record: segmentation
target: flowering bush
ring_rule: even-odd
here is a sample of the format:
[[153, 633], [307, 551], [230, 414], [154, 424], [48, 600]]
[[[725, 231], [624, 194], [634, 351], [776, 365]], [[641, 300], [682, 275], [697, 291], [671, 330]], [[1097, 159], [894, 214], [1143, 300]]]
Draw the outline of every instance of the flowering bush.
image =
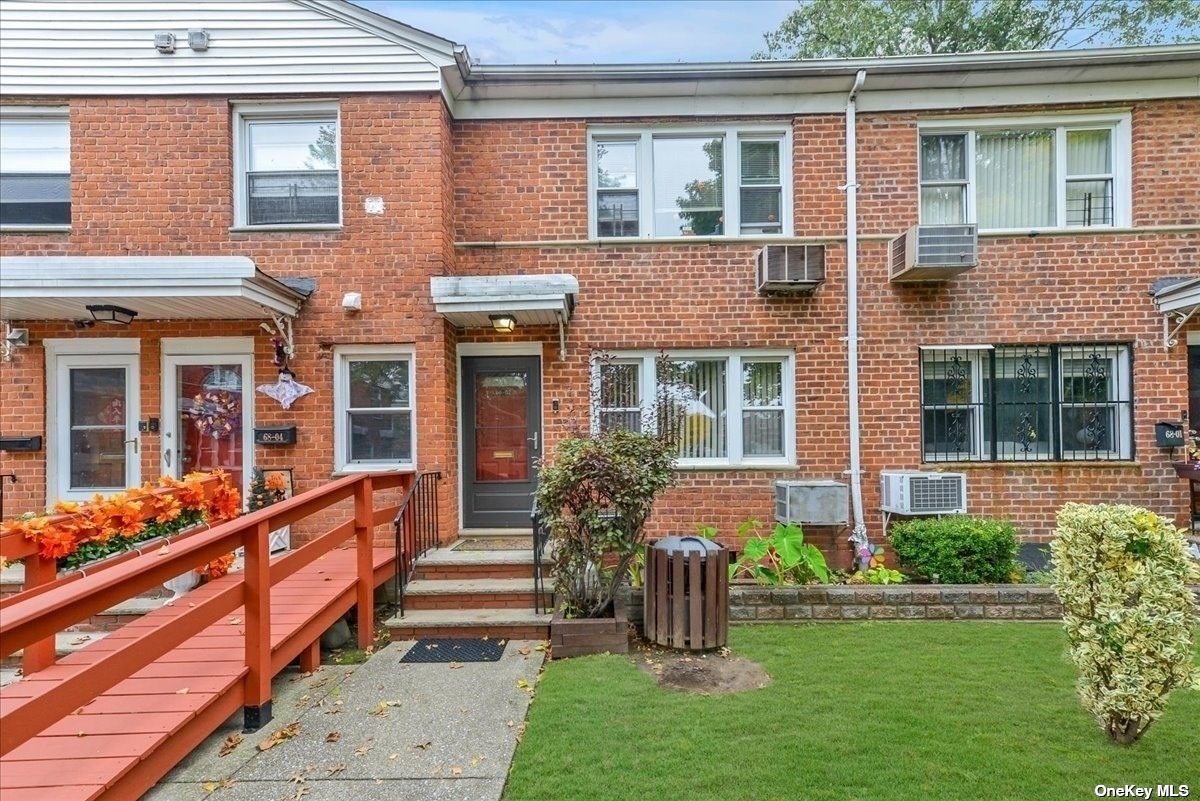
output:
[[1083, 704], [1113, 741], [1124, 744], [1135, 742], [1162, 713], [1169, 693], [1175, 688], [1200, 687], [1200, 674], [1193, 661], [1197, 609], [1188, 583], [1200, 581], [1200, 572], [1186, 555], [1183, 535], [1167, 520], [1144, 509], [1127, 505], [1099, 505], [1067, 504], [1058, 514], [1057, 536], [1051, 546], [1053, 578], [1052, 585], [1064, 606], [1064, 622], [1073, 660], [1080, 675], [1079, 692]]
[[41, 558], [57, 560], [60, 567], [72, 568], [93, 560], [129, 549], [139, 542], [180, 531], [203, 522], [213, 524], [236, 517], [240, 511], [240, 496], [223, 472], [217, 471], [218, 484], [207, 492], [204, 483], [210, 474], [192, 473], [180, 480], [164, 475], [156, 485], [151, 483], [106, 497], [98, 495], [88, 502], [58, 502], [52, 509], [52, 514], [22, 517], [0, 523], [0, 531], [4, 534], [18, 533], [36, 543]]

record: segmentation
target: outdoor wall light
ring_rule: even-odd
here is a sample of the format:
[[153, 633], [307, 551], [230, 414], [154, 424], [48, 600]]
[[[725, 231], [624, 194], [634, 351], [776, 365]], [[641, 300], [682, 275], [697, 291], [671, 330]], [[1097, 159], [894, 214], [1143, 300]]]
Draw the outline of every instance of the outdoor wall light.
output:
[[129, 325], [136, 316], [137, 312], [120, 306], [104, 304], [105, 305], [87, 305], [86, 308], [92, 316], [94, 321], [118, 325]]
[[489, 318], [495, 331], [501, 333], [511, 333], [515, 330], [516, 322], [515, 318], [511, 315], [505, 314], [499, 315], [490, 315]]

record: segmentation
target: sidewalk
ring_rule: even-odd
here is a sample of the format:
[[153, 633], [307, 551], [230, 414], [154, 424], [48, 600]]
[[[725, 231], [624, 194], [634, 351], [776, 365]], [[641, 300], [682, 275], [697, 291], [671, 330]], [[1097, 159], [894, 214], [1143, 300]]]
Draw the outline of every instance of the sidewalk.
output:
[[[535, 641], [510, 641], [498, 663], [399, 664], [412, 642], [390, 644], [359, 666], [325, 666], [307, 677], [288, 670], [275, 681], [275, 720], [261, 731], [246, 736], [224, 756], [219, 756], [227, 737], [240, 734], [240, 717], [212, 736], [144, 797], [147, 801], [272, 801], [279, 798], [300, 801], [373, 801], [498, 801], [531, 697], [518, 683], [534, 684], [544, 657]], [[259, 745], [274, 738], [276, 744], [263, 751]]]

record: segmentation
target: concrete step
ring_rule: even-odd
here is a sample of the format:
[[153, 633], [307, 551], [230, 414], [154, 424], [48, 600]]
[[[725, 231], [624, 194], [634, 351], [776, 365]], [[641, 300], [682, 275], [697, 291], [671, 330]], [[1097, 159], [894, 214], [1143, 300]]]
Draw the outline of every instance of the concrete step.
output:
[[393, 641], [409, 640], [429, 637], [448, 638], [549, 639], [551, 613], [537, 614], [531, 609], [432, 609], [407, 611], [403, 617], [396, 616], [385, 622]]
[[462, 580], [519, 578], [532, 579], [534, 559], [532, 550], [472, 551], [461, 552], [450, 549], [439, 549], [427, 553], [417, 559], [413, 578], [433, 580]]
[[[486, 578], [482, 579], [418, 579], [405, 586], [405, 610], [434, 609], [502, 608], [517, 609], [533, 607], [535, 593], [533, 578]], [[543, 599], [549, 603], [552, 593], [543, 591]]]

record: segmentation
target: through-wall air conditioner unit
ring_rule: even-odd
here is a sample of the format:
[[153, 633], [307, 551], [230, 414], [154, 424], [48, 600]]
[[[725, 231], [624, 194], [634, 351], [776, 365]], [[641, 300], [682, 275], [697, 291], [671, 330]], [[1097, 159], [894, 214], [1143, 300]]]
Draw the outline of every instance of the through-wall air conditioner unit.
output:
[[883, 471], [881, 493], [883, 511], [896, 514], [915, 516], [923, 515], [966, 514], [966, 475], [962, 473], [949, 473], [910, 471]]
[[890, 281], [897, 282], [939, 281], [948, 279], [974, 267], [978, 262], [978, 248], [977, 227], [972, 224], [950, 225], [917, 225], [890, 242]]
[[769, 245], [762, 248], [755, 256], [756, 283], [758, 292], [762, 294], [810, 294], [825, 281], [825, 245]]
[[777, 522], [807, 525], [821, 525], [836, 526], [847, 525], [849, 518], [849, 492], [846, 484], [830, 480], [783, 480], [775, 482], [775, 518]]

